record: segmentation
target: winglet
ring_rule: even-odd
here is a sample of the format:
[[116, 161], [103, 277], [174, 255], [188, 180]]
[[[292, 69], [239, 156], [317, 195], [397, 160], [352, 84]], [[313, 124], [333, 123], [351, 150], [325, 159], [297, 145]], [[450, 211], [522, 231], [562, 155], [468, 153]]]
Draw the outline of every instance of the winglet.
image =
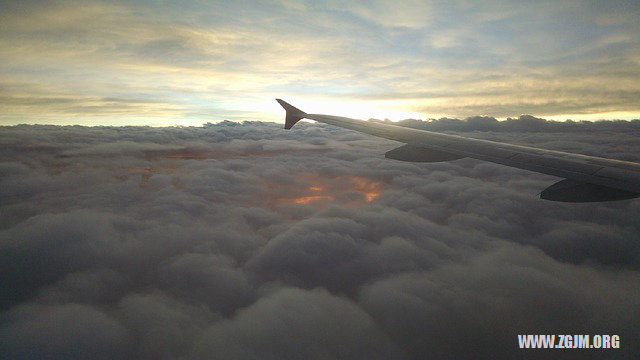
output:
[[305, 117], [306, 113], [280, 99], [275, 100], [286, 110], [286, 114], [285, 123], [284, 129], [289, 129], [296, 123], [301, 119]]

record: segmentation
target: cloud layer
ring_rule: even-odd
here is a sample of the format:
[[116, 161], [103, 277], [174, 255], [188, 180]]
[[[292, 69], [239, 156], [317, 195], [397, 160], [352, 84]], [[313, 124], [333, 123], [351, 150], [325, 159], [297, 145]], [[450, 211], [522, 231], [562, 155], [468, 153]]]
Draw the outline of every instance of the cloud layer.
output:
[[[2, 128], [0, 162], [0, 285], [1, 289], [0, 352], [12, 358], [219, 358], [223, 359], [352, 358], [512, 358], [518, 354], [516, 334], [620, 334], [621, 349], [600, 352], [564, 351], [553, 356], [631, 356], [640, 350], [637, 338], [640, 303], [640, 251], [637, 201], [585, 204], [552, 203], [538, 199], [536, 194], [557, 178], [467, 159], [447, 163], [415, 164], [383, 159], [382, 153], [400, 144], [320, 124], [299, 123], [291, 132], [276, 124], [256, 122], [224, 123], [194, 128], [17, 126]], [[463, 134], [638, 161], [640, 140], [628, 130], [636, 123], [551, 123], [522, 119], [496, 125], [490, 120], [460, 122], [447, 119], [425, 123], [408, 122], [411, 126], [454, 127]], [[595, 125], [607, 129], [601, 134], [582, 131]], [[498, 128], [481, 132], [488, 122]], [[508, 132], [513, 127], [530, 132]]]

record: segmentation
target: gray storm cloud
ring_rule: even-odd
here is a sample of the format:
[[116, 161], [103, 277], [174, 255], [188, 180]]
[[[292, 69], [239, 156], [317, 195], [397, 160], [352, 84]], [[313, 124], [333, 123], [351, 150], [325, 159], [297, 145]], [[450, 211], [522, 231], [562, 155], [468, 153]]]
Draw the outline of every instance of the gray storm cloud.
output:
[[[319, 124], [302, 123], [289, 132], [277, 124], [256, 122], [224, 123], [182, 128], [14, 126], [0, 129], [0, 289], [0, 352], [11, 358], [216, 358], [227, 359], [480, 358], [505, 359], [527, 355], [544, 357], [550, 354], [517, 351], [517, 334], [620, 334], [621, 349], [589, 352], [570, 350], [554, 352], [553, 356], [631, 358], [640, 351], [637, 334], [640, 329], [640, 206], [638, 201], [585, 204], [554, 203], [538, 199], [536, 195], [557, 178], [467, 159], [447, 163], [415, 164], [383, 159], [383, 153], [401, 144]], [[491, 118], [445, 119], [430, 122], [406, 121], [402, 125], [634, 161], [640, 160], [638, 122], [558, 123], [527, 117], [501, 122]]]

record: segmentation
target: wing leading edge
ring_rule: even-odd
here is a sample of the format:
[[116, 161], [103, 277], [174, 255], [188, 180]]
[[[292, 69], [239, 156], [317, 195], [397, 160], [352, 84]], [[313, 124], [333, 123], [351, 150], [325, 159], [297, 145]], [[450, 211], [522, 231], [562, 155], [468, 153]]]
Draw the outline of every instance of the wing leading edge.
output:
[[405, 161], [422, 162], [448, 161], [468, 157], [564, 178], [541, 192], [541, 198], [554, 201], [573, 202], [587, 202], [620, 200], [640, 197], [640, 164], [636, 163], [524, 146], [471, 138], [366, 121], [330, 115], [305, 113], [282, 100], [276, 99], [286, 111], [285, 129], [289, 129], [297, 122], [303, 118], [309, 119], [404, 143], [407, 144], [384, 154], [388, 158]]

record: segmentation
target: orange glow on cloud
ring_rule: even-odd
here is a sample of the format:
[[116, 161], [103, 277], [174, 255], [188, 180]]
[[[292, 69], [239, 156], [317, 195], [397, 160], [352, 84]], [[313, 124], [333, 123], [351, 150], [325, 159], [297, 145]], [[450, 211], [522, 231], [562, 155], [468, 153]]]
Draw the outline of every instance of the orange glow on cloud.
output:
[[[379, 181], [357, 176], [342, 176], [331, 178], [325, 178], [314, 176], [304, 175], [299, 177], [312, 183], [312, 184], [298, 190], [292, 190], [301, 196], [279, 198], [277, 201], [283, 203], [310, 204], [326, 202], [333, 202], [355, 204], [363, 201], [368, 203], [376, 199], [383, 190], [383, 184]], [[354, 200], [353, 196], [353, 192], [360, 193], [361, 197], [360, 200]]]
[[[272, 191], [277, 194], [274, 198], [270, 196], [266, 199], [271, 204], [283, 204], [326, 205], [331, 203], [355, 205], [374, 201], [384, 189], [384, 184], [380, 181], [360, 176], [345, 176], [325, 177], [307, 173], [293, 176], [297, 180], [285, 188], [280, 184], [264, 184]], [[147, 151], [145, 156], [149, 163], [144, 165], [130, 166], [126, 169], [126, 173], [122, 174], [123, 178], [131, 176], [139, 176], [139, 187], [151, 190], [156, 188], [151, 181], [152, 177], [157, 174], [171, 174], [171, 184], [175, 190], [184, 190], [186, 186], [181, 177], [188, 170], [182, 166], [182, 161], [232, 157], [243, 155], [239, 152], [231, 153], [223, 153], [191, 148], [176, 149], [155, 151]], [[266, 201], [264, 199], [256, 199], [260, 202]]]
[[355, 190], [362, 192], [367, 202], [371, 202], [379, 196], [382, 190], [382, 184], [378, 181], [373, 180], [360, 177], [353, 176], [349, 178], [355, 183]]
[[325, 195], [321, 196], [305, 196], [291, 199], [292, 202], [300, 204], [308, 204], [314, 202], [325, 200], [333, 200], [333, 197], [332, 197], [328, 195]]

